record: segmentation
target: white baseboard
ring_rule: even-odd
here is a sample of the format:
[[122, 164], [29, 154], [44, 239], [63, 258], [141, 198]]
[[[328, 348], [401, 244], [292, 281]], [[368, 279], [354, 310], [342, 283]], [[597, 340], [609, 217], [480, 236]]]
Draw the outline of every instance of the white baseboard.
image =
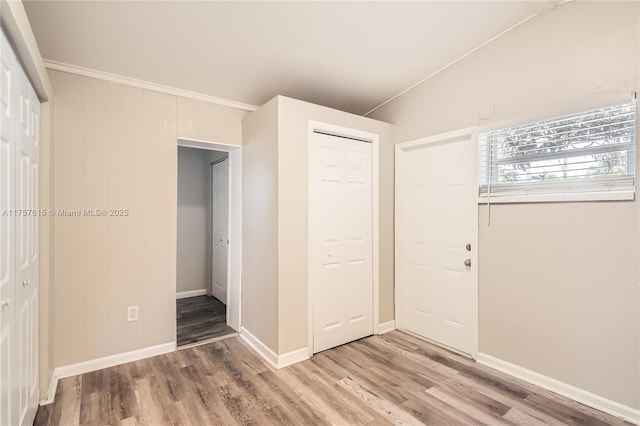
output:
[[478, 353], [477, 362], [535, 385], [569, 398], [586, 405], [612, 415], [622, 418], [627, 421], [640, 425], [640, 410], [633, 408], [595, 394], [525, 368], [508, 362], [484, 353]]
[[378, 333], [376, 334], [382, 334], [395, 330], [396, 328], [395, 320], [392, 320], [387, 322], [379, 324], [378, 329]]
[[280, 355], [277, 354], [245, 328], [241, 327], [240, 337], [270, 364], [274, 368], [279, 369], [307, 359], [309, 359], [309, 351], [307, 347], [296, 350]]
[[306, 347], [300, 349], [289, 352], [278, 356], [277, 364], [277, 368], [282, 368], [305, 360], [309, 359], [309, 349]]
[[55, 369], [52, 373], [49, 383], [49, 385], [47, 393], [47, 399], [45, 400], [40, 401], [39, 405], [46, 405], [50, 404], [54, 402], [55, 395], [59, 378], [55, 376]]
[[56, 390], [59, 379], [65, 378], [127, 363], [175, 351], [176, 347], [176, 341], [127, 352], [108, 356], [65, 366], [55, 368], [53, 372], [46, 400], [41, 402], [42, 406], [53, 402], [55, 397]]
[[204, 289], [200, 289], [198, 290], [194, 290], [181, 292], [177, 292], [176, 295], [176, 299], [181, 299], [194, 297], [206, 295], [208, 290]]
[[277, 365], [278, 357], [276, 353], [268, 347], [260, 340], [245, 328], [241, 327], [240, 333], [240, 337], [272, 366], [278, 369]]

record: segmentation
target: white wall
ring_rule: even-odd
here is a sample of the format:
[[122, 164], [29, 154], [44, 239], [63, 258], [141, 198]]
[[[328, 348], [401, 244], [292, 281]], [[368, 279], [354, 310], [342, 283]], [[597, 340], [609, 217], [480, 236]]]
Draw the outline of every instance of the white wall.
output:
[[[487, 226], [487, 208], [480, 207], [479, 242], [479, 339], [480, 351], [634, 408], [640, 408], [639, 234], [639, 201], [621, 202], [495, 205], [491, 207], [491, 226]], [[640, 4], [636, 2], [572, 2], [526, 23], [378, 110], [371, 116], [396, 124], [394, 141], [399, 142], [475, 125], [550, 116], [608, 102], [612, 95], [625, 95], [640, 88]], [[485, 122], [479, 119], [477, 113], [495, 107], [495, 115]]]
[[[53, 353], [54, 366], [58, 367], [146, 347], [175, 341], [175, 315], [177, 232], [177, 136], [240, 145], [240, 121], [245, 112], [229, 108], [211, 108], [208, 104], [114, 83], [51, 70], [50, 74], [56, 95], [54, 126], [55, 207], [67, 209], [120, 208], [129, 209], [129, 216], [103, 218], [55, 217], [52, 328], [55, 334]], [[126, 312], [129, 305], [139, 305], [140, 321], [126, 322]], [[212, 129], [208, 122], [218, 123]]]
[[380, 135], [380, 266], [377, 272], [380, 282], [380, 322], [393, 320], [393, 157], [392, 126], [386, 123], [285, 97], [278, 96], [254, 112], [247, 115], [243, 121], [243, 313], [243, 326], [276, 353], [281, 354], [308, 347], [308, 284], [307, 259], [308, 237], [307, 233], [308, 177], [308, 121], [313, 120], [374, 133]]
[[278, 180], [278, 100], [274, 98], [256, 111], [249, 114], [242, 121], [243, 150], [242, 157], [242, 262], [243, 266], [242, 279], [242, 326], [255, 336], [274, 352], [278, 351]]
[[307, 229], [308, 215], [308, 143], [309, 120], [317, 121], [372, 133], [379, 135], [380, 162], [379, 191], [379, 270], [374, 272], [379, 278], [380, 297], [379, 302], [380, 324], [394, 319], [393, 266], [394, 253], [393, 212], [394, 199], [393, 156], [393, 126], [386, 123], [321, 106], [285, 97], [279, 95], [278, 126], [278, 221], [279, 336], [279, 353], [285, 353], [306, 347], [308, 343], [308, 237]]
[[199, 290], [207, 290], [210, 286], [210, 270], [211, 266], [210, 245], [210, 192], [211, 188], [209, 151], [183, 147], [178, 147], [178, 176], [177, 247], [177, 270], [176, 293]]

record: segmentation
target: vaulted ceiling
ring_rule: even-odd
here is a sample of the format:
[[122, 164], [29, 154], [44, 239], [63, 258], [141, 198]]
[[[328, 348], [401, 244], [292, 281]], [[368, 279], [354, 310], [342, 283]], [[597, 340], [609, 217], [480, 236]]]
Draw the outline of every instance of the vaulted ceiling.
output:
[[356, 2], [134, 1], [44, 1], [26, 0], [25, 7], [43, 57], [47, 60], [115, 74], [252, 105], [261, 105], [274, 96], [280, 94], [359, 114], [363, 114], [548, 6], [551, 2], [501, 1]]

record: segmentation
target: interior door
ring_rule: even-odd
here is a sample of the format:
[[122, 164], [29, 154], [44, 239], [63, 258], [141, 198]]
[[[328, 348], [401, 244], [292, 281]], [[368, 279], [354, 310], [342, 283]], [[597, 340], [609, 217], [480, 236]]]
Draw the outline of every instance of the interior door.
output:
[[212, 292], [213, 296], [226, 305], [227, 301], [228, 245], [228, 208], [229, 174], [228, 159], [225, 159], [212, 165], [213, 191], [212, 213], [213, 233], [212, 266]]
[[17, 395], [14, 391], [17, 372], [14, 367], [15, 345], [16, 338], [15, 331], [15, 220], [15, 215], [9, 213], [15, 208], [15, 110], [14, 106], [17, 100], [17, 83], [14, 78], [19, 75], [12, 50], [3, 32], [0, 32], [0, 169], [0, 237], [0, 425], [17, 424], [18, 402]]
[[19, 424], [32, 424], [38, 401], [38, 312], [38, 216], [32, 213], [38, 208], [39, 156], [38, 142], [39, 114], [39, 102], [26, 76], [21, 73], [18, 95], [18, 117], [16, 131], [16, 207], [20, 213], [16, 218], [16, 331], [19, 337], [17, 348], [20, 377], [19, 410]]
[[31, 86], [3, 32], [0, 32], [0, 150], [0, 424], [14, 424], [25, 425], [33, 423], [38, 402], [38, 230], [38, 201], [39, 157], [38, 137], [40, 104]]
[[311, 139], [310, 174], [311, 181], [309, 210], [310, 266], [310, 284], [313, 302], [313, 349], [314, 353], [373, 334], [372, 209], [372, 153], [371, 143], [313, 132]]
[[477, 226], [476, 181], [474, 151], [471, 135], [460, 137], [444, 138], [398, 150], [396, 169], [396, 185], [397, 208], [396, 212], [397, 270], [397, 326], [425, 337], [446, 346], [468, 354], [473, 354], [475, 346], [477, 288], [475, 284], [475, 258], [471, 250], [476, 250], [474, 237]]

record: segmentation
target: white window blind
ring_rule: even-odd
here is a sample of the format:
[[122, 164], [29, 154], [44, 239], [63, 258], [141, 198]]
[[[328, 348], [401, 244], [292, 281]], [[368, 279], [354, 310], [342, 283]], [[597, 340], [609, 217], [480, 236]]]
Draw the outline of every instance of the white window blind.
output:
[[538, 195], [554, 195], [573, 194], [625, 192], [633, 194], [635, 190], [636, 148], [636, 102], [634, 98], [629, 102], [595, 109], [542, 121], [480, 133], [479, 138], [479, 168], [480, 196], [493, 198]]

